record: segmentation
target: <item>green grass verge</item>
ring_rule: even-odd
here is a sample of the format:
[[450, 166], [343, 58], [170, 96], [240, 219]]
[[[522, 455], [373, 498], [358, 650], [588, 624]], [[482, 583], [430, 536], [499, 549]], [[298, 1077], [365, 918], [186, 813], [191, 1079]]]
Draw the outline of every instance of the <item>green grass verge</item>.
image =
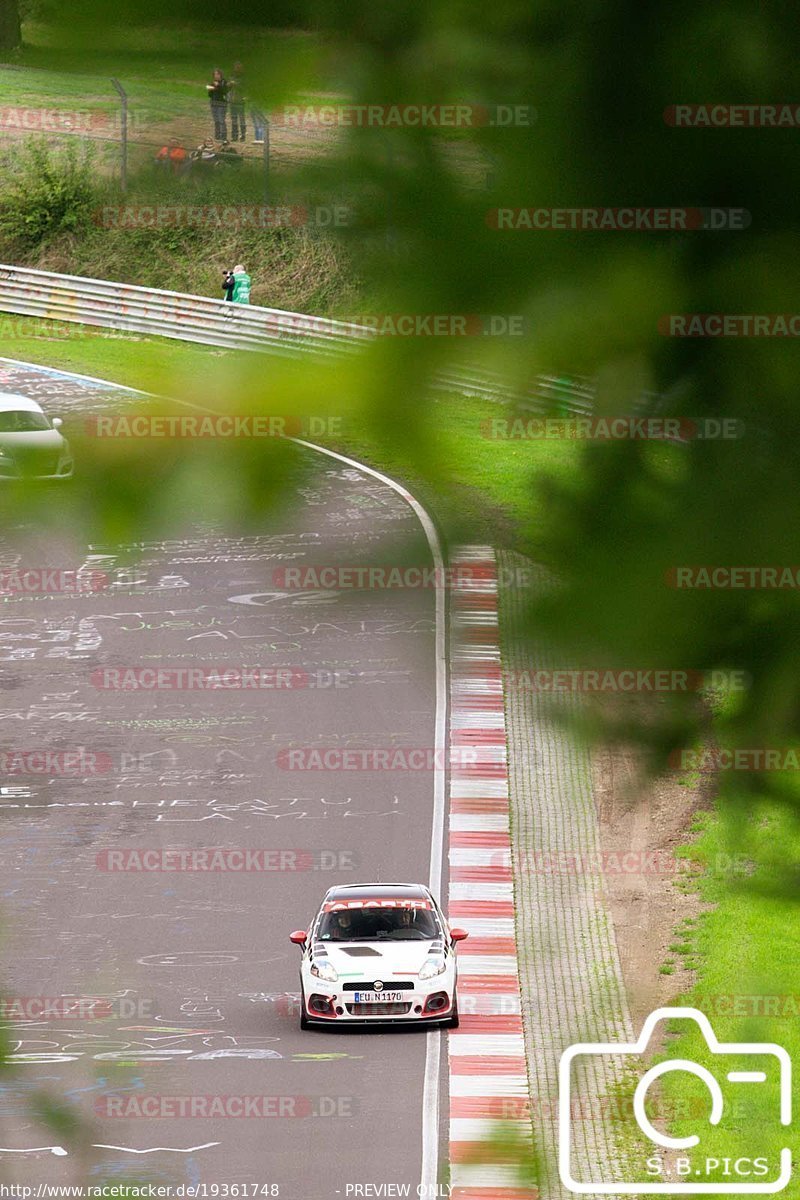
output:
[[128, 92], [132, 109], [141, 120], [168, 121], [199, 106], [205, 112], [208, 107], [205, 86], [215, 65], [230, 73], [234, 61], [242, 59], [249, 68], [249, 77], [259, 84], [255, 63], [269, 64], [268, 82], [275, 89], [294, 79], [301, 85], [314, 77], [317, 48], [315, 39], [308, 34], [258, 28], [186, 26], [163, 25], [121, 29], [106, 25], [92, 30], [60, 28], [31, 20], [23, 26], [24, 43], [10, 64], [0, 67], [0, 105], [63, 110], [75, 109], [117, 114], [120, 104], [109, 78], [119, 77]]
[[[82, 327], [68, 327], [63, 324], [41, 322], [37, 319], [2, 313], [0, 317], [0, 353], [5, 357], [41, 364], [57, 369], [91, 375], [141, 390], [159, 392], [165, 379], [178, 374], [196, 377], [198, 384], [212, 360], [221, 353], [217, 348], [191, 345], [164, 338], [139, 336], [118, 336], [99, 329], [78, 337]], [[33, 321], [37, 331], [34, 335], [26, 333]], [[39, 328], [45, 330], [50, 326], [52, 333], [38, 333]]]
[[[796, 1063], [800, 1058], [800, 933], [796, 897], [785, 891], [785, 863], [800, 858], [800, 822], [786, 812], [750, 802], [747, 813], [731, 818], [705, 812], [695, 819], [696, 839], [681, 852], [698, 866], [697, 887], [707, 909], [692, 927], [683, 926], [681, 952], [698, 970], [696, 987], [680, 1000], [707, 1014], [721, 1042], [778, 1043]], [[746, 1179], [733, 1165], [742, 1155], [767, 1159], [771, 1171], [760, 1180], [774, 1179], [781, 1148], [790, 1147], [795, 1164], [800, 1158], [800, 1133], [780, 1127], [777, 1061], [765, 1056], [751, 1062], [743, 1055], [723, 1063], [693, 1031], [677, 1033], [668, 1050], [669, 1058], [688, 1058], [709, 1069], [721, 1083], [729, 1108], [717, 1129], [704, 1125], [710, 1099], [702, 1083], [681, 1071], [664, 1079], [664, 1095], [673, 1134], [681, 1136], [702, 1132], [701, 1144], [692, 1154], [692, 1161], [710, 1156], [721, 1163], [705, 1177], [714, 1182], [758, 1182], [757, 1172]], [[767, 1082], [726, 1084], [725, 1076], [730, 1069], [767, 1071]]]
[[[533, 490], [549, 479], [567, 484], [576, 477], [582, 451], [578, 442], [566, 440], [515, 442], [489, 439], [483, 434], [487, 420], [503, 411], [496, 403], [442, 392], [419, 418], [425, 424], [420, 436], [428, 447], [427, 464], [421, 471], [413, 449], [417, 443], [392, 438], [383, 430], [371, 411], [345, 411], [342, 436], [328, 439], [328, 444], [406, 482], [429, 508], [448, 537], [482, 538], [494, 545], [509, 545], [535, 553], [544, 529], [530, 524]], [[207, 396], [209, 374], [248, 371], [270, 359], [156, 337], [107, 335], [104, 330], [81, 337], [54, 325], [52, 336], [19, 336], [29, 319], [6, 315], [0, 318], [0, 353], [6, 356], [91, 375], [156, 393], [169, 393], [170, 381], [176, 381], [175, 393], [185, 397], [195, 393]]]

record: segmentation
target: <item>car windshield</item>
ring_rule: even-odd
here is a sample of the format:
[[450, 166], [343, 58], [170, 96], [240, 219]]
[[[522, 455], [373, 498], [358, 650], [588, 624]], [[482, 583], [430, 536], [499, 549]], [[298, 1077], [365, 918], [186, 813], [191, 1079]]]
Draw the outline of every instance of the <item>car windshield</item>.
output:
[[344, 909], [323, 914], [317, 937], [324, 941], [422, 940], [433, 940], [439, 932], [436, 920], [432, 912], [425, 908], [370, 908], [366, 909]]
[[6, 410], [0, 412], [0, 433], [14, 433], [49, 430], [51, 426], [43, 413], [26, 410]]

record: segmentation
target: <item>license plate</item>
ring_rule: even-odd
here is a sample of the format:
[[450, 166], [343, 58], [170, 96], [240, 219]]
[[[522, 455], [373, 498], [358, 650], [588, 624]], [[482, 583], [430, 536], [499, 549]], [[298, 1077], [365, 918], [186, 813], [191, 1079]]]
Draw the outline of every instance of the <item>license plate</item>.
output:
[[389, 1003], [402, 1002], [404, 994], [400, 991], [382, 991], [380, 992], [371, 991], [367, 992], [354, 992], [354, 1002], [358, 1004]]

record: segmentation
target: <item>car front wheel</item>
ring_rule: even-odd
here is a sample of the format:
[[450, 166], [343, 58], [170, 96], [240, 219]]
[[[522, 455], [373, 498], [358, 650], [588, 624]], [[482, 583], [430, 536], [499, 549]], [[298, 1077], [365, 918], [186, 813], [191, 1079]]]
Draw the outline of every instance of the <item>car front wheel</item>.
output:
[[459, 1027], [459, 1016], [457, 995], [454, 995], [453, 1006], [453, 1011], [447, 1023], [448, 1028], [454, 1029]]

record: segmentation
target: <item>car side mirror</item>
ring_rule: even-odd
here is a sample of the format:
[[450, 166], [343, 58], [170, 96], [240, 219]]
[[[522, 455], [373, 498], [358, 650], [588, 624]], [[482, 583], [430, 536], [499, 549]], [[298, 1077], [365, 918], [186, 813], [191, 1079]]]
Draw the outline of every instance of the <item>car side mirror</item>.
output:
[[53, 417], [51, 423], [54, 429], [59, 429], [63, 424], [63, 420], [59, 417]]
[[451, 939], [453, 943], [465, 940], [469, 935], [466, 930], [459, 928], [454, 928], [450, 930], [451, 935]]
[[298, 930], [290, 933], [290, 941], [295, 944], [302, 946], [306, 945], [307, 937], [307, 932], [302, 930]]

